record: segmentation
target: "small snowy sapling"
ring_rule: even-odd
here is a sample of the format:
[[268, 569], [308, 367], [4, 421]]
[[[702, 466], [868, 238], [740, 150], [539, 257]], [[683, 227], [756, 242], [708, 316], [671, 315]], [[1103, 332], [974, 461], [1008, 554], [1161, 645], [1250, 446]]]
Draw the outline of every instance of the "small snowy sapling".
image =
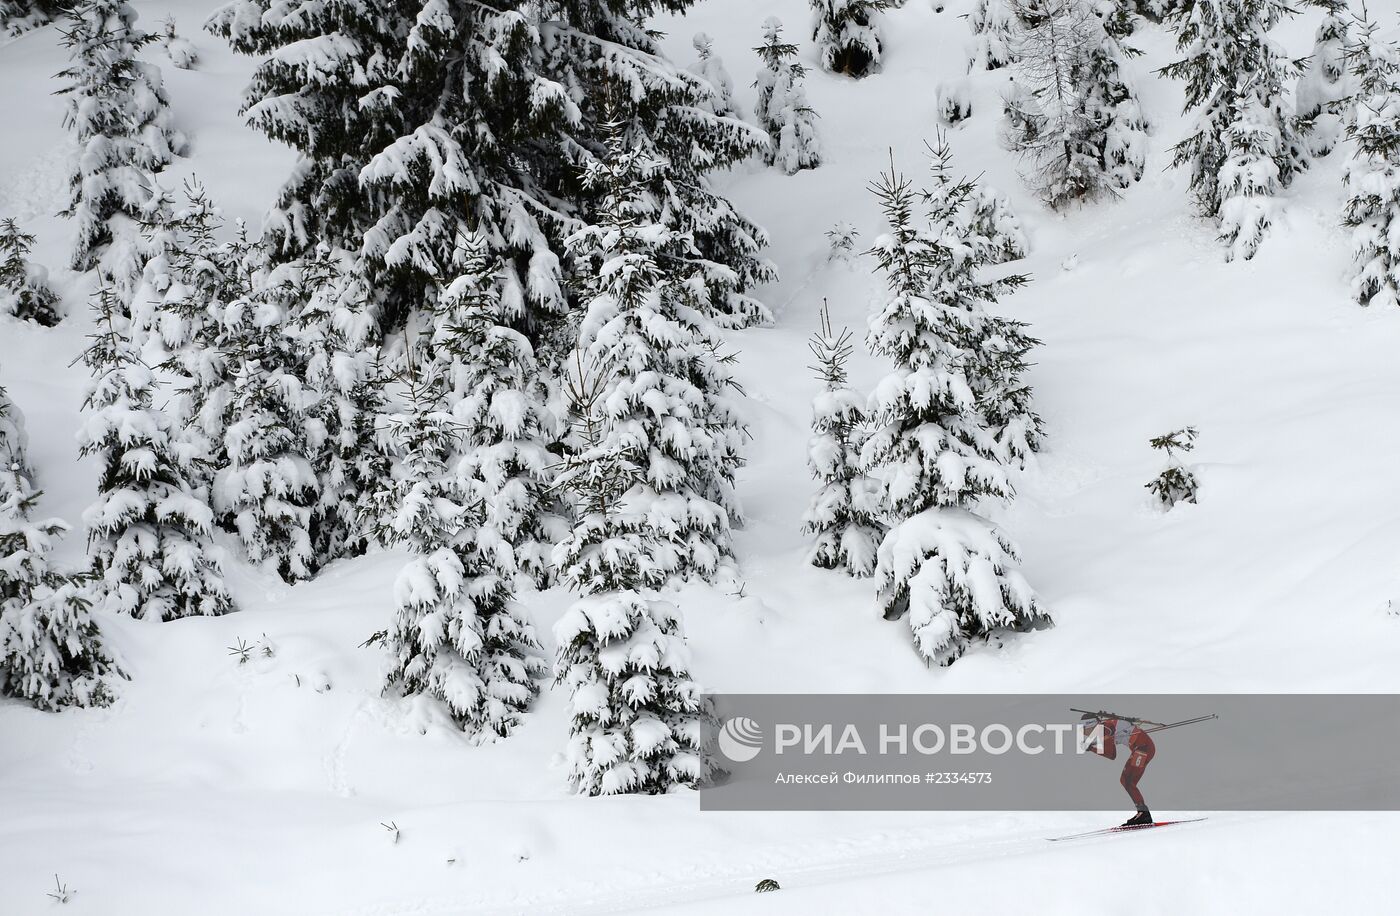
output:
[[1187, 453], [1194, 449], [1197, 432], [1192, 426], [1149, 439], [1152, 448], [1165, 452], [1169, 464], [1159, 476], [1145, 485], [1153, 494], [1165, 510], [1169, 510], [1180, 502], [1196, 503], [1198, 483], [1194, 473], [1182, 463], [1177, 453]]

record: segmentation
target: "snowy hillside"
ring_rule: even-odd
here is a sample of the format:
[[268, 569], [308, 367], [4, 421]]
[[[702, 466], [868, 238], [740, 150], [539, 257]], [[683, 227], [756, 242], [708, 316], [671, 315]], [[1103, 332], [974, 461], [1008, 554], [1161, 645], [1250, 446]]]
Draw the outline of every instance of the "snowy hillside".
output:
[[[911, 0], [885, 14], [883, 68], [859, 82], [823, 71], [808, 33], [809, 0], [701, 0], [685, 16], [655, 16], [665, 52], [681, 67], [694, 63], [693, 34], [705, 31], [734, 80], [737, 106], [751, 121], [763, 20], [778, 15], [799, 47], [824, 162], [790, 176], [752, 157], [717, 178], [718, 188], [767, 233], [780, 280], [751, 292], [775, 315], [771, 326], [726, 331], [750, 435], [737, 485], [746, 523], [734, 533], [737, 572], [667, 591], [681, 612], [695, 680], [715, 692], [963, 693], [1118, 692], [1400, 693], [1400, 493], [1393, 464], [1400, 442], [1400, 312], [1355, 304], [1348, 288], [1350, 237], [1340, 226], [1346, 142], [1294, 179], [1256, 256], [1227, 263], [1214, 225], [1193, 213], [1185, 171], [1170, 168], [1170, 148], [1186, 134], [1182, 84], [1154, 72], [1177, 57], [1171, 32], [1146, 23], [1126, 42], [1144, 52], [1126, 65], [1151, 128], [1143, 179], [1115, 198], [1053, 213], [1027, 187], [1021, 162], [1000, 141], [1005, 70], [967, 72], [972, 0]], [[683, 913], [1097, 913], [1386, 912], [1400, 820], [1390, 814], [1219, 814], [1202, 824], [1066, 847], [1042, 838], [1102, 825], [1109, 814], [700, 813], [695, 792], [588, 798], [571, 793], [565, 752], [570, 724], [563, 687], [550, 680], [510, 738], [477, 746], [431, 701], [383, 696], [389, 653], [365, 641], [394, 622], [395, 580], [411, 553], [377, 548], [294, 585], [239, 559], [235, 536], [220, 532], [236, 614], [159, 622], [112, 615], [100, 619], [108, 648], [127, 675], [110, 707], [42, 712], [16, 699], [0, 699], [0, 914], [52, 913], [55, 876], [72, 891], [63, 914], [402, 914], [670, 912]], [[890, 164], [921, 180], [939, 122], [939, 86], [966, 79], [973, 116], [946, 130], [955, 168], [1008, 197], [1028, 236], [1027, 285], [996, 305], [1040, 340], [1029, 373], [1045, 445], [1014, 478], [1015, 501], [984, 506], [1018, 546], [1022, 568], [1056, 625], [973, 646], [951, 667], [929, 667], [912, 647], [907, 624], [882, 620], [871, 581], [811, 567], [800, 521], [815, 488], [806, 463], [815, 380], [807, 345], [825, 299], [834, 323], [856, 332], [851, 383], [866, 392], [890, 367], [860, 344], [885, 282], [869, 256], [830, 260], [828, 229], [853, 224], [861, 252], [887, 229], [869, 184]], [[52, 328], [0, 315], [0, 384], [24, 414], [42, 515], [73, 525], [52, 561], [67, 569], [84, 563], [83, 513], [96, 496], [98, 463], [77, 456], [93, 278], [67, 269], [74, 227], [61, 217], [73, 155], [55, 75], [69, 59], [52, 24], [0, 42], [0, 212], [37, 236], [31, 259], [47, 267], [68, 318]], [[155, 44], [143, 54], [162, 67], [175, 124], [191, 144], [161, 178], [168, 188], [196, 175], [228, 217], [260, 222], [296, 158], [242, 122], [239, 101], [257, 62], [202, 29], [217, 0], [132, 0], [149, 30], [170, 15], [200, 55], [196, 69], [178, 70]], [[1164, 465], [1148, 439], [1190, 425], [1200, 435], [1187, 461], [1200, 481], [1199, 501], [1162, 512], [1144, 486]], [[547, 657], [555, 657], [554, 626], [574, 598], [558, 587], [520, 594]], [[1273, 33], [1290, 58], [1309, 55], [1323, 11], [1310, 8]], [[1386, 0], [1369, 11], [1390, 32], [1400, 6]], [[778, 879], [782, 892], [753, 895], [760, 878]]]

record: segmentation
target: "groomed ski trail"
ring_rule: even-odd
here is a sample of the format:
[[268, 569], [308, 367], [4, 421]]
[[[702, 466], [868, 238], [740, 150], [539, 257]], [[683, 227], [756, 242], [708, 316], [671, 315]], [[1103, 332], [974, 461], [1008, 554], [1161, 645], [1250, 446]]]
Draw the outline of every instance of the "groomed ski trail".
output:
[[[856, 855], [834, 857], [809, 865], [814, 855], [801, 846], [787, 847], [743, 869], [691, 869], [678, 879], [635, 888], [597, 889], [596, 896], [589, 896], [586, 882], [549, 892], [476, 902], [424, 900], [354, 910], [344, 916], [498, 916], [509, 914], [537, 916], [601, 916], [607, 914], [662, 912], [675, 907], [717, 903], [754, 894], [754, 886], [764, 878], [775, 878], [782, 889], [806, 889], [853, 880], [944, 869], [948, 867], [1022, 855], [1055, 855], [1075, 859], [1076, 852], [1114, 837], [1116, 842], [1131, 842], [1114, 833], [1086, 836], [1074, 844], [1047, 844], [1056, 828], [1052, 823], [1043, 828], [1022, 831], [997, 839], [971, 839], [958, 842], [889, 845]], [[1211, 824], [1237, 825], [1271, 816], [1263, 814], [1212, 814]]]

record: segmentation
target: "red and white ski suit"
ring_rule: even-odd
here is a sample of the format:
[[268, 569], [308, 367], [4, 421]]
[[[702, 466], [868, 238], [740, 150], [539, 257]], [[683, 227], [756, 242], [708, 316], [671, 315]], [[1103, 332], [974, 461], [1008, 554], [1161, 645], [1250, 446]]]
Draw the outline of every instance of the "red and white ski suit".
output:
[[1118, 747], [1122, 746], [1127, 752], [1128, 756], [1120, 778], [1121, 784], [1139, 810], [1147, 810], [1144, 799], [1137, 786], [1145, 769], [1155, 754], [1155, 746], [1150, 736], [1137, 724], [1130, 721], [1109, 718], [1100, 721], [1102, 740], [1091, 746], [1092, 751], [1112, 760], [1116, 760]]

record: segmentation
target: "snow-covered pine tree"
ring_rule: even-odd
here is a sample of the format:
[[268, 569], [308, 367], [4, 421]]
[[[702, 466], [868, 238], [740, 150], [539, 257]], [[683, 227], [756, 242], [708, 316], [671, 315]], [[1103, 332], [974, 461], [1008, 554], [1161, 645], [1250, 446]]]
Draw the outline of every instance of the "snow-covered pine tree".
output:
[[[673, 184], [653, 188], [667, 223], [690, 242], [676, 253], [714, 314], [738, 325], [767, 320], [767, 310], [746, 291], [773, 278], [773, 266], [758, 256], [766, 237], [712, 188], [707, 174], [742, 160], [763, 147], [762, 133], [737, 121], [713, 115], [714, 90], [706, 80], [667, 62], [642, 20], [655, 6], [650, 0], [565, 0], [548, 4], [484, 4], [468, 0], [425, 0], [401, 8], [381, 4], [237, 0], [216, 13], [208, 25], [241, 52], [265, 57], [243, 101], [253, 125], [303, 155], [270, 218], [269, 231], [282, 257], [300, 257], [319, 241], [357, 253], [374, 295], [373, 310], [386, 337], [395, 337], [455, 276], [447, 265], [458, 234], [480, 231], [509, 272], [505, 294], [515, 328], [528, 336], [546, 365], [568, 353], [570, 335], [559, 332], [570, 305], [565, 289], [564, 240], [597, 205], [577, 179], [583, 165], [603, 152], [601, 105], [610, 87], [627, 85], [637, 109], [630, 142], [672, 163]], [[679, 12], [690, 0], [678, 0], [667, 7]]]
[[77, 232], [71, 267], [80, 271], [99, 266], [106, 280], [118, 283], [126, 294], [139, 272], [141, 263], [112, 263], [104, 256], [115, 241], [134, 245], [143, 211], [152, 197], [150, 176], [161, 171], [185, 146], [185, 139], [172, 125], [159, 68], [136, 59], [139, 51], [156, 38], [135, 26], [136, 12], [123, 0], [86, 0], [70, 9], [62, 33], [64, 46], [70, 50], [71, 64], [57, 75], [67, 83], [59, 92], [70, 96], [65, 121], [80, 148], [71, 182], [71, 202], [64, 214], [77, 220]]
[[734, 470], [742, 461], [740, 450], [744, 429], [729, 402], [730, 379], [718, 353], [721, 344], [715, 324], [693, 304], [693, 291], [659, 256], [672, 244], [671, 230], [652, 221], [645, 188], [668, 166], [627, 145], [623, 120], [615, 121], [606, 159], [591, 164], [584, 181], [606, 193], [598, 224], [582, 229], [568, 240], [574, 262], [587, 266], [594, 279], [586, 286], [587, 308], [579, 332], [580, 347], [604, 375], [603, 425], [596, 451], [626, 454], [641, 474], [629, 504], [645, 515], [669, 559], [663, 564], [671, 575], [711, 577], [731, 551], [730, 528]]
[[1351, 19], [1345, 0], [1321, 0], [1328, 12], [1317, 31], [1313, 50], [1298, 81], [1295, 98], [1299, 123], [1306, 133], [1306, 142], [1310, 153], [1315, 156], [1327, 156], [1336, 145], [1343, 127], [1343, 108], [1352, 94], [1346, 61], [1346, 55]]
[[384, 543], [406, 547], [416, 555], [395, 580], [396, 617], [387, 642], [394, 660], [387, 687], [440, 700], [458, 726], [477, 739], [507, 736], [515, 729], [537, 693], [544, 665], [533, 630], [513, 598], [513, 567], [479, 550], [476, 532], [485, 517], [483, 498], [489, 489], [453, 461], [459, 447], [459, 425], [446, 406], [446, 389], [439, 365], [421, 356], [408, 358], [403, 408], [380, 417], [395, 460], [390, 484], [373, 497], [377, 516], [384, 521], [375, 536]]
[[880, 65], [882, 50], [880, 34], [881, 13], [890, 7], [890, 0], [811, 0], [813, 11], [812, 37], [820, 54], [823, 68], [834, 73], [844, 74], [859, 79], [867, 75]]
[[719, 116], [742, 119], [741, 114], [733, 99], [733, 81], [722, 60], [715, 51], [713, 38], [704, 32], [698, 32], [694, 35], [692, 43], [698, 55], [697, 61], [691, 66], [690, 71], [704, 79], [713, 89], [712, 96], [704, 100], [706, 109]]
[[974, 48], [968, 67], [969, 72], [998, 69], [1014, 63], [1019, 22], [1013, 8], [1014, 0], [978, 0], [968, 20], [974, 36]]
[[1027, 22], [1016, 45], [1015, 78], [1024, 91], [1012, 96], [1008, 117], [1014, 145], [1031, 165], [1033, 186], [1054, 209], [1121, 190], [1142, 177], [1147, 126], [1133, 92], [1122, 77], [1123, 49], [1107, 30], [1094, 5], [1087, 0], [1046, 0], [1028, 6], [1028, 0], [1017, 0], [1016, 13]]
[[71, 4], [68, 0], [0, 0], [0, 35], [17, 35], [29, 30], [46, 24], [60, 17]]
[[37, 522], [29, 517], [41, 493], [35, 489], [26, 454], [26, 441], [21, 414], [0, 386], [0, 696], [20, 697], [43, 709], [53, 710], [66, 706], [102, 706], [112, 697], [105, 678], [119, 674], [102, 646], [101, 637], [76, 582], [51, 570], [47, 558], [53, 543], [69, 529], [58, 518]]
[[83, 515], [89, 531], [89, 557], [96, 580], [91, 590], [109, 609], [154, 620], [221, 614], [233, 609], [211, 538], [212, 512], [192, 491], [188, 458], [177, 446], [168, 416], [155, 407], [156, 382], [152, 371], [142, 363], [116, 290], [104, 284], [92, 298], [97, 328], [83, 357], [94, 378], [83, 408], [89, 413], [79, 438], [83, 455], [96, 457], [101, 466], [97, 499]]
[[1293, 10], [1281, 0], [1192, 0], [1171, 18], [1183, 58], [1161, 69], [1163, 74], [1186, 81], [1186, 111], [1197, 111], [1191, 134], [1174, 147], [1173, 165], [1189, 167], [1192, 194], [1201, 215], [1219, 220], [1220, 238], [1227, 246], [1226, 260], [1253, 257], [1274, 217], [1275, 197], [1307, 163], [1303, 138], [1285, 97], [1282, 85], [1297, 69], [1268, 37], [1269, 30]]
[[[947, 665], [961, 655], [972, 639], [1004, 628], [1022, 629], [1048, 622], [1048, 616], [1016, 568], [1013, 548], [994, 527], [971, 512], [980, 497], [1008, 498], [1013, 494], [1008, 472], [1032, 446], [1038, 421], [1029, 410], [1029, 392], [1019, 378], [1029, 337], [1010, 347], [1000, 340], [1016, 328], [988, 316], [984, 305], [1024, 284], [1026, 277], [1015, 275], [992, 281], [979, 278], [978, 243], [967, 237], [960, 213], [975, 193], [972, 181], [941, 180], [922, 193], [892, 168], [874, 185], [891, 230], [875, 242], [872, 252], [887, 276], [890, 295], [871, 321], [867, 342], [872, 351], [892, 358], [897, 368], [877, 385], [871, 401], [875, 426], [863, 449], [862, 462], [883, 480], [883, 503], [894, 525], [880, 546], [876, 574], [880, 606], [889, 620], [907, 613], [916, 648], [927, 661]], [[946, 145], [934, 171], [946, 173]], [[920, 227], [916, 211], [922, 202], [928, 223]], [[1021, 365], [1008, 356], [1018, 351]]]
[[312, 520], [312, 546], [318, 566], [337, 558], [362, 554], [369, 541], [362, 522], [367, 502], [388, 476], [389, 460], [374, 435], [375, 417], [384, 411], [385, 370], [378, 345], [371, 285], [350, 253], [321, 246], [308, 256], [292, 263], [299, 275], [296, 295], [287, 295], [289, 314], [287, 331], [299, 354], [300, 376], [304, 386], [305, 452], [315, 471], [317, 500]]
[[1018, 218], [1012, 210], [1008, 198], [988, 187], [978, 185], [969, 203], [967, 223], [968, 229], [973, 237], [980, 240], [978, 257], [984, 264], [997, 264], [1021, 259], [1027, 255], [1029, 247], [1025, 232]]
[[61, 317], [57, 308], [58, 297], [47, 284], [47, 272], [40, 266], [29, 263], [28, 255], [35, 237], [21, 231], [14, 219], [0, 220], [0, 314], [31, 321], [50, 327], [58, 323]]
[[441, 296], [432, 331], [432, 350], [447, 376], [450, 408], [461, 431], [469, 473], [481, 482], [485, 501], [484, 517], [476, 532], [477, 547], [485, 556], [499, 558], [503, 576], [523, 575], [541, 589], [552, 583], [552, 548], [568, 534], [568, 523], [557, 511], [550, 491], [556, 457], [549, 452], [549, 432], [560, 427], [548, 404], [549, 398], [530, 340], [512, 327], [501, 294], [503, 271], [498, 259], [491, 258], [487, 240], [476, 234], [462, 240], [462, 272]]
[[1343, 214], [1343, 224], [1351, 229], [1354, 264], [1351, 280], [1353, 298], [1362, 305], [1400, 306], [1400, 47], [1379, 37], [1376, 23], [1362, 17], [1358, 22], [1357, 32], [1347, 48], [1347, 61], [1356, 89], [1354, 103], [1347, 115], [1346, 136], [1353, 146], [1344, 177], [1349, 196]]
[[194, 69], [199, 59], [198, 51], [189, 40], [177, 34], [174, 16], [168, 16], [163, 20], [159, 42], [173, 66], [179, 69], [188, 70]]
[[781, 34], [782, 24], [776, 17], [770, 17], [763, 23], [764, 43], [755, 49], [763, 63], [754, 85], [759, 89], [756, 111], [757, 122], [769, 133], [770, 143], [767, 149], [767, 161], [791, 175], [798, 171], [817, 167], [821, 161], [821, 147], [815, 124], [816, 114], [807, 102], [804, 85], [805, 69], [796, 58], [797, 47], [783, 40]]
[[606, 401], [612, 386], [607, 369], [577, 352], [568, 387], [574, 421], [582, 441], [579, 453], [569, 459], [558, 483], [575, 498], [578, 521], [570, 537], [556, 548], [555, 561], [565, 585], [582, 594], [553, 629], [558, 647], [556, 678], [569, 692], [570, 739], [566, 753], [572, 786], [581, 794], [660, 793], [704, 783], [714, 768], [706, 737], [714, 722], [711, 704], [692, 676], [677, 607], [651, 595], [669, 579], [672, 566], [664, 535], [652, 524], [644, 490], [638, 488], [646, 473], [631, 450], [610, 439]]
[[300, 262], [255, 272], [246, 293], [222, 307], [220, 332], [229, 383], [219, 402], [223, 414], [215, 424], [222, 432], [222, 462], [212, 484], [212, 502], [220, 525], [238, 535], [249, 559], [291, 582], [312, 577], [321, 563], [313, 544], [313, 524], [320, 497], [318, 476], [310, 458], [308, 414], [315, 400], [301, 379], [302, 364], [295, 350], [298, 345], [289, 332], [289, 312], [307, 298]]
[[803, 518], [803, 531], [816, 537], [809, 562], [826, 570], [843, 566], [851, 576], [866, 577], [872, 575], [878, 545], [887, 530], [880, 517], [878, 485], [862, 471], [859, 454], [865, 421], [864, 398], [849, 386], [847, 364], [852, 351], [850, 331], [843, 328], [838, 334], [831, 326], [829, 311], [825, 301], [820, 316], [821, 326], [808, 343], [817, 363], [813, 367], [824, 389], [813, 401], [812, 437], [809, 441], [808, 464], [820, 486]]

